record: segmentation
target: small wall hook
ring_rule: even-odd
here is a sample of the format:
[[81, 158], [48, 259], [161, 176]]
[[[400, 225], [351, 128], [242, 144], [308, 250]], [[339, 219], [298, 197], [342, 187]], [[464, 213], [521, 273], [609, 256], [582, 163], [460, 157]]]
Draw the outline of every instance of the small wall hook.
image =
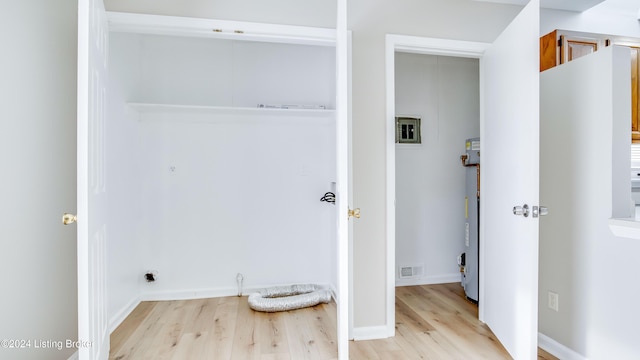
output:
[[323, 197], [319, 200], [322, 201], [330, 203], [335, 203], [335, 194], [331, 192], [327, 192], [322, 196]]

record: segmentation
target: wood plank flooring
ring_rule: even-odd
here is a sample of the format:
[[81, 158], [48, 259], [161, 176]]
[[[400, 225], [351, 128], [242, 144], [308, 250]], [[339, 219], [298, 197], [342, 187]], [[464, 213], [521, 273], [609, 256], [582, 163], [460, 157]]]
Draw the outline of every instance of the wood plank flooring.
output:
[[111, 335], [111, 350], [109, 359], [283, 359], [337, 359], [336, 330], [336, 312], [335, 303], [324, 304], [302, 310], [276, 313], [255, 312], [249, 308], [246, 297], [229, 297], [176, 301], [142, 302], [132, 313]]
[[[478, 320], [478, 307], [466, 299], [462, 287], [457, 283], [448, 284], [402, 287], [396, 287], [396, 336], [390, 339], [350, 342], [350, 359], [443, 359], [512, 359], [507, 352], [487, 326]], [[543, 350], [538, 348], [538, 360], [558, 360]]]
[[[142, 302], [111, 335], [111, 351], [109, 359], [261, 359], [265, 360], [286, 359], [337, 359], [336, 330], [336, 308], [334, 302], [294, 311], [271, 313], [255, 312], [248, 307], [247, 297], [224, 297], [220, 298], [174, 301]], [[477, 320], [477, 307], [466, 300], [462, 288], [457, 284], [400, 287], [396, 288], [396, 336], [388, 339], [350, 342], [350, 359], [511, 359], [488, 328]], [[552, 360], [556, 358], [539, 349], [538, 359]]]

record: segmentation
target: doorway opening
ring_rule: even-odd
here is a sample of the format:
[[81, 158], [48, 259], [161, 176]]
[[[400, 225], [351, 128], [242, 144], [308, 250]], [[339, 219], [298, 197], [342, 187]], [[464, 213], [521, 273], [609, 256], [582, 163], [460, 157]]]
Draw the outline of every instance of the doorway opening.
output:
[[[408, 252], [410, 248], [398, 244], [397, 233], [398, 225], [397, 212], [402, 200], [396, 190], [398, 186], [398, 168], [404, 165], [396, 159], [400, 152], [410, 152], [409, 157], [416, 157], [428, 147], [430, 142], [438, 140], [439, 133], [438, 108], [427, 109], [422, 121], [423, 133], [422, 150], [398, 149], [396, 145], [396, 115], [418, 115], [398, 112], [412, 112], [420, 110], [411, 108], [411, 104], [402, 103], [400, 96], [403, 92], [411, 93], [411, 88], [399, 89], [395, 86], [403, 80], [398, 77], [396, 61], [418, 64], [422, 61], [438, 63], [438, 58], [444, 63], [446, 59], [452, 62], [475, 64], [478, 73], [477, 84], [475, 93], [479, 104], [482, 98], [482, 75], [478, 69], [483, 53], [491, 44], [483, 43], [392, 35], [387, 35], [386, 42], [387, 114], [387, 217], [387, 310], [387, 331], [390, 336], [395, 335], [395, 288], [399, 275], [398, 266], [406, 265], [396, 262], [396, 249], [399, 257]], [[450, 159], [440, 159], [441, 162], [450, 162], [451, 166], [460, 167], [460, 176], [464, 181], [464, 171], [458, 159], [464, 149], [462, 143], [466, 139], [464, 134], [458, 144], [454, 142], [448, 145], [459, 152], [458, 156]], [[432, 278], [427, 281], [459, 281], [459, 274], [456, 278], [452, 273], [440, 279]], [[473, 126], [477, 126], [477, 135], [482, 125], [482, 118], [478, 123], [479, 113], [479, 105], [477, 105], [477, 117]], [[479, 302], [482, 304], [482, 280], [480, 280]], [[455, 269], [455, 256], [451, 259], [442, 259], [443, 262], [451, 261]], [[479, 306], [479, 319], [483, 318], [482, 305]], [[438, 158], [438, 154], [431, 154], [434, 160]], [[423, 217], [427, 214], [418, 214], [412, 216]], [[421, 263], [411, 264], [419, 268]], [[459, 245], [464, 245], [462, 238]], [[461, 201], [464, 207], [464, 196]], [[416, 97], [415, 92], [410, 97]], [[406, 148], [411, 145], [401, 145]], [[446, 241], [455, 241], [455, 238]]]
[[[396, 206], [395, 210], [396, 232], [396, 286], [421, 285], [464, 282], [467, 299], [477, 302], [478, 298], [478, 215], [478, 199], [479, 191], [476, 161], [467, 161], [468, 167], [464, 167], [459, 157], [465, 153], [467, 139], [479, 138], [480, 101], [479, 96], [479, 59], [473, 58], [410, 53], [395, 51], [395, 107], [397, 119], [419, 119], [421, 125], [416, 136], [420, 143], [404, 143], [397, 141], [395, 149]], [[479, 153], [479, 142], [474, 140], [468, 150]], [[465, 270], [463, 278], [458, 262]], [[404, 130], [397, 126], [396, 133]]]

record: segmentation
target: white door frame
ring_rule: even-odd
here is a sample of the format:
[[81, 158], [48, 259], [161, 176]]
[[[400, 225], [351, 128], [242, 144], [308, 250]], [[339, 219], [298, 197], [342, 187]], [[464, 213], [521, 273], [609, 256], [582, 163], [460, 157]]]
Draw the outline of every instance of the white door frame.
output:
[[[386, 180], [387, 186], [386, 190], [387, 246], [387, 263], [386, 318], [387, 336], [395, 336], [395, 280], [396, 275], [395, 268], [395, 249], [396, 245], [395, 232], [396, 221], [395, 216], [396, 187], [395, 140], [395, 52], [403, 52], [456, 57], [477, 58], [481, 63], [484, 52], [492, 45], [490, 43], [474, 42], [400, 35], [387, 34], [385, 51], [386, 61], [385, 67], [386, 79], [386, 127], [387, 131], [386, 138]], [[484, 316], [483, 312], [484, 292], [481, 271], [480, 276], [479, 301], [479, 320], [483, 320]], [[479, 90], [481, 104], [483, 97], [483, 76], [482, 65], [479, 69], [480, 86]], [[480, 132], [483, 132], [484, 124], [483, 117], [480, 115]], [[483, 264], [483, 252], [480, 252], [480, 264]], [[480, 239], [484, 238], [481, 232]]]

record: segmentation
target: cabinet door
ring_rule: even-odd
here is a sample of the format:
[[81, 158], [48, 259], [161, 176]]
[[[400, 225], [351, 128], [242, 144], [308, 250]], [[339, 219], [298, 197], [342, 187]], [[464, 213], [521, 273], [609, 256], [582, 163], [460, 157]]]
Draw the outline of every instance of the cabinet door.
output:
[[573, 37], [562, 35], [560, 37], [561, 50], [560, 63], [562, 64], [597, 51], [598, 45], [598, 40], [594, 39], [577, 37]]
[[631, 125], [632, 137], [632, 142], [636, 143], [640, 143], [640, 138], [639, 119], [640, 111], [638, 97], [640, 93], [640, 82], [638, 76], [640, 72], [640, 47], [636, 47], [630, 46], [631, 54], [631, 79], [632, 113]]
[[540, 38], [540, 70], [541, 72], [550, 68], [555, 67], [558, 63], [558, 51], [557, 30], [555, 30], [541, 37]]

